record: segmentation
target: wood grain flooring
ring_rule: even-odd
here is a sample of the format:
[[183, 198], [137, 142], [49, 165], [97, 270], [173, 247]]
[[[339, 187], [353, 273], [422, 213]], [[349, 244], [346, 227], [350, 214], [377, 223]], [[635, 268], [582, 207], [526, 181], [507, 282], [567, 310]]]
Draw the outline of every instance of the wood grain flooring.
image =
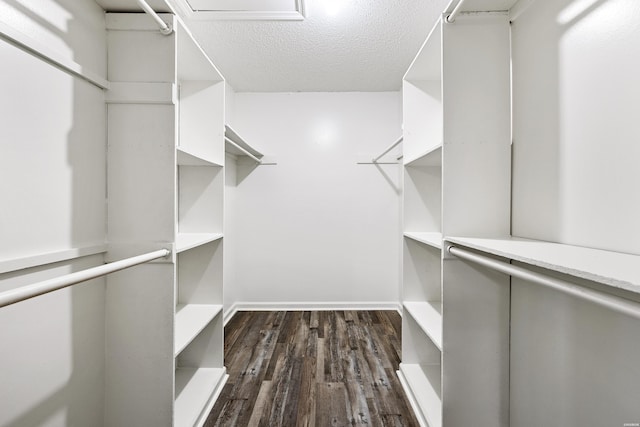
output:
[[395, 373], [400, 361], [401, 318], [396, 311], [281, 311], [277, 312], [238, 312], [225, 328], [225, 362], [229, 375], [229, 379], [205, 423], [205, 427], [224, 426], [300, 426], [319, 427], [365, 425], [370, 426], [419, 426]]

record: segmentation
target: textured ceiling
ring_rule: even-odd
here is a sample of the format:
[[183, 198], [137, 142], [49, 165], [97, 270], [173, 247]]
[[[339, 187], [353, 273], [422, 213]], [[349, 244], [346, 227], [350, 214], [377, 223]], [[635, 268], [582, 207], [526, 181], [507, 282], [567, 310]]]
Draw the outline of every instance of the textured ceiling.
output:
[[[400, 89], [402, 77], [439, 14], [444, 10], [450, 0], [306, 0], [306, 19], [302, 21], [223, 21], [185, 20], [196, 38], [236, 91], [245, 92], [349, 91], [392, 91]], [[104, 5], [115, 0], [97, 0]]]

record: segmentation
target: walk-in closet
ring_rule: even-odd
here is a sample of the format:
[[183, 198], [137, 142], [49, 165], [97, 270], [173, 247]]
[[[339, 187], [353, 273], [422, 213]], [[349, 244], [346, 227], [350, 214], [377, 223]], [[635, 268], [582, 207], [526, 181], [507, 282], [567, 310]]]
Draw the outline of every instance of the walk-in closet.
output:
[[0, 0], [0, 343], [0, 427], [406, 426], [439, 427], [640, 426], [640, 82], [640, 1], [631, 0]]

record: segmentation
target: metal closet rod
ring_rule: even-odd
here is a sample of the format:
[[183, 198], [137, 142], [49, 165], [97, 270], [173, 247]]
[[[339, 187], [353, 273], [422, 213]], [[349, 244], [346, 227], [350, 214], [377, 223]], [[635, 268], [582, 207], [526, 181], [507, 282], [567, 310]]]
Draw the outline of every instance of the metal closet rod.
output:
[[226, 141], [232, 145], [237, 149], [256, 162], [256, 163], [261, 164], [263, 160], [261, 160], [242, 147], [238, 144], [232, 140], [225, 136], [224, 138], [225, 140]]
[[163, 21], [155, 11], [147, 4], [145, 0], [136, 0], [137, 2], [147, 14], [149, 14], [158, 24], [160, 28], [160, 33], [164, 35], [170, 35], [173, 31], [170, 25]]
[[448, 246], [447, 251], [457, 257], [503, 273], [511, 276], [520, 278], [591, 302], [596, 304], [636, 318], [640, 318], [640, 303], [624, 298], [607, 293], [577, 285], [564, 280], [558, 279], [517, 266], [503, 262], [454, 246]]
[[450, 14], [449, 14], [445, 17], [445, 21], [448, 23], [453, 23], [461, 10], [462, 7], [465, 1], [466, 0], [460, 0], [456, 6], [454, 8]]
[[381, 154], [371, 160], [373, 161], [371, 162], [375, 163], [386, 154], [401, 143], [403, 140], [403, 136], [400, 136], [397, 140], [381, 153]]
[[82, 282], [147, 262], [170, 255], [171, 251], [167, 249], [159, 250], [121, 260], [73, 273], [21, 287], [15, 289], [0, 293], [0, 307], [2, 307], [16, 303]]

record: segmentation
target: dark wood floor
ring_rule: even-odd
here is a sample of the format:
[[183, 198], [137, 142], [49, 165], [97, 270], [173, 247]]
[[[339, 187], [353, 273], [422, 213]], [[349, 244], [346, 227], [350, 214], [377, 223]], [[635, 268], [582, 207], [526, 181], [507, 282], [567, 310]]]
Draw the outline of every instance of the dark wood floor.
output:
[[319, 427], [361, 425], [378, 426], [418, 426], [395, 372], [400, 361], [401, 318], [396, 311], [309, 311], [303, 312], [238, 312], [225, 328], [225, 361], [230, 377], [206, 422], [204, 427], [223, 426], [314, 426]]

